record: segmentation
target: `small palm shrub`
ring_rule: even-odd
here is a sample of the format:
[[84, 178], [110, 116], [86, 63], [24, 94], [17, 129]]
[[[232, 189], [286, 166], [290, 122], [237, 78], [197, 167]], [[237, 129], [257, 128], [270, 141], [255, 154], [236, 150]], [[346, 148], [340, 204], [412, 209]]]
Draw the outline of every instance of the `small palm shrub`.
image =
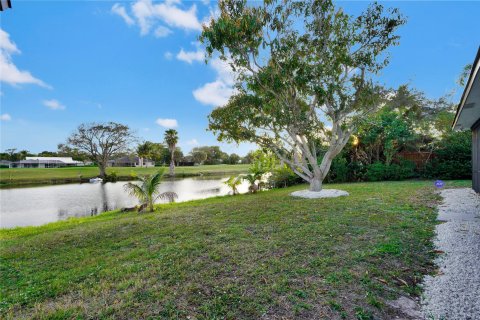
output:
[[262, 188], [263, 184], [262, 179], [263, 174], [254, 173], [250, 173], [242, 177], [242, 179], [248, 181], [249, 185], [249, 192], [254, 193], [255, 193]]
[[223, 183], [225, 184], [232, 189], [232, 194], [235, 195], [239, 193], [238, 188], [239, 184], [240, 186], [242, 182], [242, 177], [240, 176], [231, 176], [228, 180]]
[[179, 196], [174, 192], [168, 192], [160, 193], [159, 189], [164, 171], [160, 171], [153, 175], [145, 175], [139, 177], [140, 184], [129, 182], [124, 187], [126, 191], [131, 195], [135, 197], [139, 200], [141, 210], [148, 207], [150, 212], [154, 212], [154, 202], [160, 199], [167, 200], [172, 203]]

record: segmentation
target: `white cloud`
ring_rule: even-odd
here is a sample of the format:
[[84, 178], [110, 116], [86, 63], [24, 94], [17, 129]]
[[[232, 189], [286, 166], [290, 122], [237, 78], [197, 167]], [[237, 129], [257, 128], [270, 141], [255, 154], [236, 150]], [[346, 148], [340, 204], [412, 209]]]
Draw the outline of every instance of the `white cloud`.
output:
[[50, 87], [42, 81], [34, 77], [29, 71], [25, 71], [19, 70], [16, 66], [12, 61], [11, 56], [13, 54], [19, 54], [21, 53], [15, 44], [11, 41], [8, 33], [1, 29], [0, 30], [0, 82], [4, 82], [11, 85], [30, 84], [35, 84], [43, 87], [50, 88]]
[[151, 27], [152, 22], [150, 21], [152, 16], [151, 1], [138, 1], [132, 5], [132, 8], [133, 14], [137, 20], [138, 23], [140, 27], [140, 31], [141, 35], [147, 35]]
[[[190, 30], [201, 31], [201, 24], [197, 16], [197, 8], [194, 3], [189, 9], [183, 9], [179, 7], [181, 1], [167, 1], [163, 3], [153, 4], [151, 0], [137, 0], [131, 7], [132, 13], [140, 28], [141, 35], [147, 35], [153, 27], [158, 23], [165, 24], [172, 28], [177, 28], [185, 30]], [[162, 37], [171, 33], [171, 30], [164, 26], [160, 26], [161, 29], [156, 29], [155, 34], [158, 38], [157, 30]], [[170, 32], [166, 33], [168, 29]]]
[[86, 100], [82, 100], [78, 102], [81, 103], [85, 105], [92, 106], [93, 106], [99, 109], [102, 109], [103, 107], [102, 103], [94, 101]]
[[62, 104], [57, 100], [53, 99], [49, 99], [51, 100], [45, 100], [43, 101], [43, 105], [47, 107], [52, 110], [62, 110], [66, 109], [66, 106]]
[[171, 60], [173, 58], [173, 54], [170, 52], [168, 51], [164, 53], [164, 57], [168, 60]]
[[204, 51], [200, 49], [196, 51], [185, 51], [184, 52], [183, 47], [178, 54], [176, 56], [177, 59], [188, 63], [191, 64], [195, 61], [201, 61], [204, 59], [205, 55]]
[[235, 91], [229, 86], [222, 81], [218, 80], [213, 82], [207, 83], [201, 87], [193, 91], [193, 94], [196, 100], [206, 105], [211, 105], [215, 107], [221, 106], [225, 105], [228, 101], [230, 97]]
[[11, 120], [11, 116], [7, 113], [3, 114], [1, 114], [0, 117], [0, 121], [9, 121]]
[[187, 10], [182, 10], [176, 7], [174, 3], [168, 3], [153, 5], [154, 10], [154, 14], [164, 21], [168, 25], [174, 27], [181, 28], [187, 30], [194, 30], [201, 31], [201, 25], [196, 15], [196, 5], [194, 4]]
[[111, 12], [119, 16], [123, 19], [126, 24], [130, 26], [135, 24], [135, 21], [130, 17], [126, 11], [125, 7], [119, 4], [120, 3], [116, 3], [112, 6], [111, 11]]
[[186, 142], [186, 144], [190, 146], [195, 146], [199, 145], [198, 141], [196, 140], [198, 139], [192, 139]]
[[166, 119], [158, 118], [156, 121], [157, 124], [165, 128], [174, 128], [178, 127], [178, 124], [176, 119]]
[[15, 53], [20, 54], [20, 50], [16, 47], [16, 44], [11, 41], [10, 38], [9, 34], [2, 29], [0, 29], [0, 49], [4, 50], [6, 53], [11, 54]]
[[216, 19], [216, 18], [220, 17], [221, 13], [217, 5], [215, 8], [210, 7], [209, 11], [209, 15], [207, 15], [203, 18], [202, 23], [202, 25], [210, 25], [212, 19]]
[[172, 30], [164, 26], [159, 26], [155, 29], [154, 35], [158, 38], [165, 37], [172, 33]]
[[218, 73], [217, 77], [228, 85], [233, 85], [235, 81], [235, 74], [232, 69], [229, 63], [229, 61], [224, 61], [218, 58], [216, 58], [211, 60], [210, 64], [213, 69]]
[[223, 61], [217, 57], [210, 62], [210, 66], [216, 71], [217, 75], [215, 81], [207, 83], [193, 91], [193, 94], [196, 100], [206, 105], [211, 105], [215, 107], [222, 106], [226, 104], [231, 96], [235, 93], [235, 89], [233, 87], [235, 76], [230, 66], [227, 61]]

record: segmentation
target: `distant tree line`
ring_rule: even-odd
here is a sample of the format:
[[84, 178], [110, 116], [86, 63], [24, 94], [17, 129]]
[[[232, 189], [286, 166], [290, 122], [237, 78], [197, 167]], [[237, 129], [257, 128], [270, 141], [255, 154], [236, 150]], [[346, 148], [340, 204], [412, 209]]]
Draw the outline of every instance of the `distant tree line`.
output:
[[0, 160], [5, 160], [13, 162], [23, 160], [27, 157], [33, 156], [44, 157], [71, 157], [75, 160], [80, 161], [85, 161], [89, 159], [88, 155], [84, 152], [82, 152], [75, 148], [71, 148], [63, 144], [59, 144], [57, 151], [47, 151], [47, 150], [37, 153], [33, 153], [27, 150], [22, 150], [18, 151], [18, 149], [14, 148], [7, 149], [3, 152], [0, 153]]
[[[176, 167], [184, 163], [191, 163], [199, 165], [230, 164], [251, 163], [252, 159], [252, 151], [244, 157], [242, 157], [235, 153], [229, 154], [221, 150], [219, 146], [201, 146], [193, 148], [188, 154], [184, 154], [180, 147], [176, 146], [173, 157]], [[139, 144], [136, 149], [136, 154], [141, 157], [150, 159], [156, 163], [156, 165], [166, 165], [170, 163], [171, 157], [171, 152], [166, 144], [157, 142], [146, 141]]]
[[[253, 151], [249, 152], [246, 156], [242, 157], [235, 153], [229, 154], [221, 150], [219, 146], [201, 146], [193, 148], [192, 151], [185, 155], [181, 148], [176, 146], [174, 150], [174, 154], [173, 158], [176, 166], [186, 163], [202, 164], [206, 165], [217, 164], [240, 164], [238, 163], [248, 164], [252, 162], [253, 156]], [[27, 150], [19, 150], [14, 148], [8, 149], [0, 153], [0, 160], [7, 160], [13, 162], [23, 160], [28, 156], [51, 157], [71, 157], [75, 160], [80, 161], [87, 161], [91, 159], [87, 152], [80, 151], [78, 148], [74, 148], [65, 144], [58, 144], [58, 151], [43, 151], [39, 153], [33, 153]], [[171, 159], [171, 153], [166, 144], [159, 142], [146, 141], [139, 144], [135, 150], [125, 151], [117, 154], [116, 157], [129, 156], [137, 156], [150, 159], [155, 162], [156, 165], [161, 166], [169, 164]]]

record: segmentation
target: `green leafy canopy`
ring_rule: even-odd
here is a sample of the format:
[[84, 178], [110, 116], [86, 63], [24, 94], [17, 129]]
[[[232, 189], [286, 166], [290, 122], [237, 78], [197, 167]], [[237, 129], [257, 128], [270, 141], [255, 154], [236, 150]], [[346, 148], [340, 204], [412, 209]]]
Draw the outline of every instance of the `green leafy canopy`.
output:
[[[367, 114], [379, 107], [386, 91], [374, 81], [376, 73], [389, 63], [387, 48], [398, 43], [399, 36], [394, 33], [405, 21], [397, 9], [384, 9], [382, 5], [373, 2], [359, 17], [353, 17], [334, 5], [332, 1], [266, 1], [261, 4], [247, 5], [246, 1], [223, 0], [219, 3], [220, 15], [204, 27], [200, 40], [205, 44], [208, 57], [215, 55], [228, 62], [236, 74], [236, 92], [225, 106], [215, 109], [209, 116], [209, 129], [215, 132], [220, 140], [240, 142], [247, 141], [269, 148], [307, 180], [320, 172], [308, 168], [317, 165], [317, 149], [314, 145], [320, 140], [332, 147], [326, 154], [330, 159], [340, 152], [359, 121]], [[302, 166], [293, 157], [300, 157]], [[329, 164], [325, 164], [324, 170], [328, 171]]]

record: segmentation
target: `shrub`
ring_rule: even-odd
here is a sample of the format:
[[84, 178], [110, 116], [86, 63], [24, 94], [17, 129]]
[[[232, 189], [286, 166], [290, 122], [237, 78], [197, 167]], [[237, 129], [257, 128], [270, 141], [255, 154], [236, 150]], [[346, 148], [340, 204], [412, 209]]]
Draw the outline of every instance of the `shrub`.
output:
[[380, 181], [385, 179], [386, 173], [385, 164], [384, 164], [380, 162], [376, 162], [367, 166], [366, 179], [369, 181]]
[[326, 180], [328, 181], [326, 182], [346, 182], [350, 180], [349, 178], [354, 178], [349, 175], [349, 168], [348, 164], [347, 159], [346, 159], [342, 157], [336, 157], [332, 162], [331, 168]]
[[367, 166], [366, 176], [366, 180], [371, 181], [394, 180], [401, 180], [411, 178], [415, 176], [415, 164], [410, 161], [403, 161], [398, 164], [385, 165], [384, 163], [378, 162], [372, 164]]
[[365, 181], [367, 166], [361, 162], [357, 161], [353, 161], [353, 162], [348, 163], [348, 181]]
[[415, 172], [416, 166], [414, 162], [405, 160], [397, 164], [393, 164], [389, 166], [387, 166], [387, 180], [400, 180], [407, 179], [415, 177]]
[[427, 178], [442, 179], [471, 179], [472, 172], [471, 169], [471, 133], [467, 131], [468, 132], [452, 132], [443, 138], [441, 147], [436, 152], [436, 156], [425, 168], [423, 176]]
[[138, 178], [138, 174], [134, 171], [130, 171], [129, 175], [132, 181], [133, 180], [137, 180]]
[[435, 159], [426, 166], [424, 174], [425, 178], [442, 179], [471, 179], [472, 175], [471, 166], [471, 160], [463, 161], [453, 160], [449, 160]]
[[304, 183], [303, 179], [299, 178], [288, 166], [284, 165], [276, 168], [272, 170], [272, 173], [268, 179], [268, 184], [269, 188], [282, 188], [302, 183]]
[[112, 171], [110, 172], [112, 173], [106, 174], [105, 178], [105, 182], [116, 182], [118, 181], [118, 177], [116, 171]]

